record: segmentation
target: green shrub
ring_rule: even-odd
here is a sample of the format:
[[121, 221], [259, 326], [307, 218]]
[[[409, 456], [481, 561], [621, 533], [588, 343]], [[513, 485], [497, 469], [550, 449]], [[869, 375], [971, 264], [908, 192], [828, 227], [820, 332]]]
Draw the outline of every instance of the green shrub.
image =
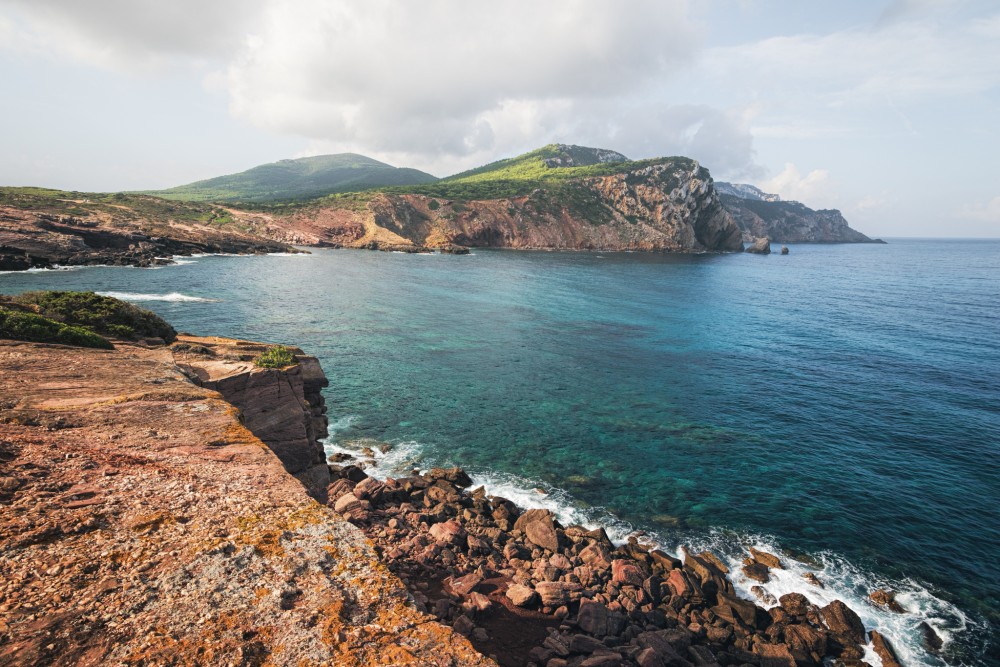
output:
[[176, 339], [176, 332], [172, 326], [152, 312], [123, 301], [89, 292], [57, 291], [29, 292], [14, 298], [17, 303], [37, 306], [42, 316], [73, 326], [84, 327], [100, 334], [131, 340], [150, 337], [163, 338], [168, 344]]
[[68, 325], [33, 313], [0, 308], [0, 338], [47, 343], [56, 343], [84, 347], [104, 349], [113, 349], [112, 344], [100, 335], [81, 327]]
[[254, 364], [262, 368], [282, 368], [291, 365], [295, 363], [293, 352], [288, 348], [282, 345], [276, 345], [263, 353], [254, 359]]
[[433, 211], [438, 209], [440, 208], [440, 204], [436, 199], [432, 199], [428, 204], [428, 208]]

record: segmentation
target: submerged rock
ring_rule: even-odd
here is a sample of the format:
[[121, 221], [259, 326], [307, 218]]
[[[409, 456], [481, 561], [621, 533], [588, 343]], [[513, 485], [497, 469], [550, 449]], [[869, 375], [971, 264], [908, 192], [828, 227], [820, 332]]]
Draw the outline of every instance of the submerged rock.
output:
[[753, 240], [749, 246], [745, 248], [745, 252], [756, 254], [771, 254], [770, 242], [767, 237], [760, 237]]

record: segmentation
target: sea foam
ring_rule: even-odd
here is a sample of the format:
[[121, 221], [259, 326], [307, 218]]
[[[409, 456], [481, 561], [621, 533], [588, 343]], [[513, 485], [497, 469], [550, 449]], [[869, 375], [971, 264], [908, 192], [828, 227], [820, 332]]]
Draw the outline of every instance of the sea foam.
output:
[[137, 302], [150, 301], [179, 302], [217, 302], [219, 299], [214, 299], [187, 295], [176, 292], [161, 294], [136, 293], [130, 292], [107, 291], [97, 292], [101, 296], [111, 297], [126, 301], [133, 301]]

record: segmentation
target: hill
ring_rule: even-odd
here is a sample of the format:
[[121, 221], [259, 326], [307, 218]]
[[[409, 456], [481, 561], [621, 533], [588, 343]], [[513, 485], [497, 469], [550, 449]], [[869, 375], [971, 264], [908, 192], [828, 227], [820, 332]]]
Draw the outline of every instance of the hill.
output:
[[426, 248], [488, 247], [555, 249], [634, 250], [689, 252], [742, 250], [739, 230], [721, 205], [707, 170], [690, 158], [672, 157], [633, 161], [614, 151], [554, 143], [519, 156], [502, 160], [428, 184], [335, 194], [307, 202], [261, 208], [240, 218], [243, 225], [257, 233], [288, 242], [322, 245], [411, 250]]
[[733, 184], [721, 182], [716, 184], [722, 203], [731, 214], [743, 233], [744, 240], [748, 241], [756, 237], [766, 237], [776, 243], [880, 243], [878, 239], [873, 240], [850, 226], [839, 210], [833, 209], [814, 210], [797, 201], [782, 201], [778, 195], [766, 193], [749, 184]]
[[345, 153], [284, 160], [259, 166], [240, 173], [216, 177], [160, 191], [150, 191], [146, 193], [173, 200], [231, 202], [260, 202], [286, 200], [308, 199], [339, 192], [357, 191], [380, 187], [412, 185], [436, 181], [436, 177], [415, 169], [395, 167], [368, 157], [351, 153]]

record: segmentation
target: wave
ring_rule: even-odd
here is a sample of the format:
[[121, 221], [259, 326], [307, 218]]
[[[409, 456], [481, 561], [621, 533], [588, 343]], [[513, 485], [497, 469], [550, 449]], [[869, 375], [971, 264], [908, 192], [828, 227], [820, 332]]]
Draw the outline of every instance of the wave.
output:
[[[750, 589], [758, 584], [776, 600], [787, 593], [796, 592], [805, 595], [811, 603], [822, 607], [838, 598], [857, 613], [868, 629], [876, 629], [889, 640], [902, 664], [912, 667], [942, 667], [948, 663], [924, 650], [919, 625], [925, 621], [943, 639], [945, 653], [955, 643], [967, 645], [965, 653], [977, 653], [969, 644], [988, 634], [985, 622], [973, 619], [956, 606], [938, 597], [926, 586], [912, 579], [894, 580], [868, 571], [831, 552], [790, 556], [772, 536], [715, 529], [697, 534], [672, 534], [638, 529], [603, 507], [587, 506], [562, 489], [513, 474], [487, 470], [467, 470], [475, 486], [483, 486], [489, 495], [503, 497], [526, 509], [538, 508], [551, 510], [563, 525], [581, 525], [590, 529], [603, 527], [614, 543], [621, 544], [634, 536], [644, 543], [681, 555], [682, 543], [693, 551], [709, 550], [719, 556], [730, 569], [730, 578], [739, 595], [767, 608]], [[331, 436], [324, 445], [328, 455], [346, 454], [363, 461], [367, 474], [380, 479], [409, 475], [415, 470], [425, 471], [437, 463], [416, 440], [391, 445], [367, 438], [335, 441], [334, 434], [349, 430], [361, 418], [351, 414], [330, 425]], [[740, 569], [750, 547], [780, 555], [786, 569], [771, 569], [769, 584], [760, 584], [745, 577]], [[866, 600], [869, 593], [880, 588], [894, 591], [898, 601], [906, 611], [900, 614], [877, 608]], [[881, 662], [869, 643], [864, 660], [876, 667], [881, 667]], [[819, 587], [804, 579], [805, 574], [813, 574], [824, 586]]]
[[100, 295], [111, 297], [126, 301], [133, 301], [137, 302], [150, 301], [181, 302], [216, 302], [220, 300], [208, 298], [187, 295], [176, 292], [161, 294], [153, 294], [111, 291], [102, 291], [96, 293]]

